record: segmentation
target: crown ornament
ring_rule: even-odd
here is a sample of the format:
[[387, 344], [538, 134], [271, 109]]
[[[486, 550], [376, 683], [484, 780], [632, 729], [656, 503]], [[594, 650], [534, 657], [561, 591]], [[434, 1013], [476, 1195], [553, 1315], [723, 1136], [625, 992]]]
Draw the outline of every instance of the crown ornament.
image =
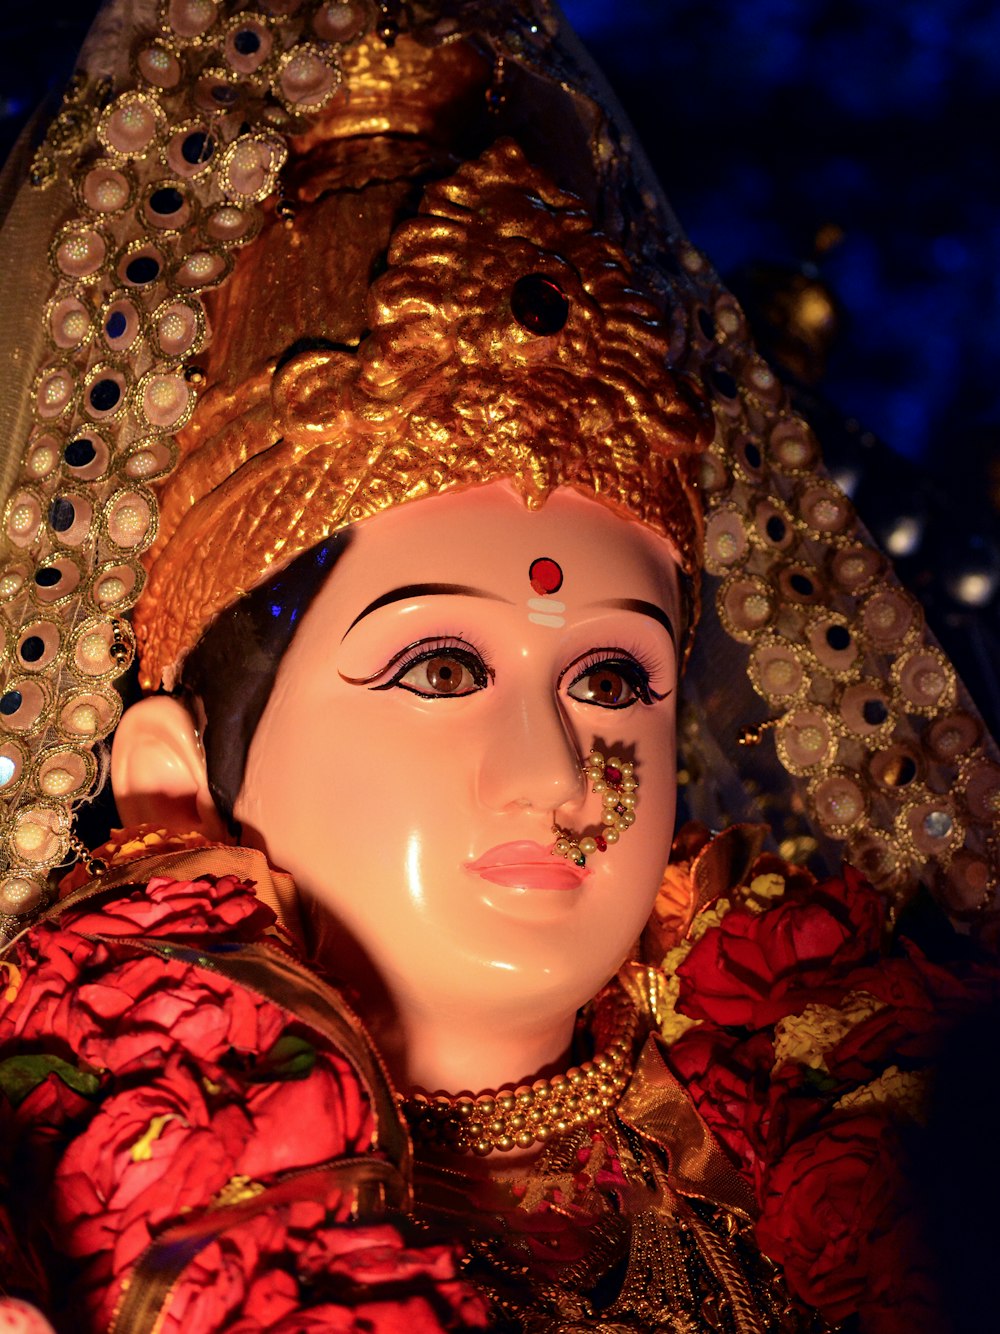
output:
[[[213, 371], [225, 387], [203, 403], [212, 425], [180, 440], [184, 460], [163, 490], [159, 534], [146, 559], [151, 572], [135, 617], [146, 688], [175, 683], [177, 665], [218, 612], [233, 601], [232, 589], [257, 587], [274, 570], [344, 527], [390, 507], [460, 487], [509, 478], [532, 507], [559, 485], [579, 490], [671, 537], [689, 572], [697, 568], [701, 513], [693, 488], [693, 459], [707, 444], [715, 425], [702, 398], [687, 379], [666, 369], [667, 344], [656, 304], [638, 291], [625, 254], [594, 228], [577, 199], [553, 187], [507, 139], [425, 192], [417, 214], [391, 233], [386, 272], [371, 285], [365, 305], [366, 334], [356, 347], [310, 348], [232, 390], [224, 367]], [[336, 300], [336, 286], [315, 273], [311, 290], [318, 305]], [[247, 265], [246, 281], [259, 282], [257, 267]], [[258, 317], [267, 326], [267, 308], [256, 302]], [[229, 295], [230, 319], [239, 307]]]

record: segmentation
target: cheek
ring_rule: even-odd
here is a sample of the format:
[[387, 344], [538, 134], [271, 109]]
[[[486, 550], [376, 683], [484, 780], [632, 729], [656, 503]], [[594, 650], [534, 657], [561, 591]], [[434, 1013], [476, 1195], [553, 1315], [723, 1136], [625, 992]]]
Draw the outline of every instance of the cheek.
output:
[[[387, 693], [333, 692], [327, 700], [311, 704], [291, 691], [274, 695], [252, 745], [236, 816], [261, 834], [268, 852], [314, 889], [320, 876], [331, 885], [364, 881], [371, 887], [389, 875], [400, 881], [417, 835], [424, 854], [433, 854], [436, 839], [425, 837], [435, 830], [457, 832], [470, 785], [466, 769], [469, 749], [443, 712], [447, 705], [398, 699]], [[458, 857], [452, 845], [450, 859]]]
[[631, 873], [635, 875], [647, 894], [637, 887], [638, 897], [654, 898], [667, 862], [673, 835], [676, 810], [677, 778], [675, 722], [672, 710], [660, 718], [656, 728], [636, 741], [637, 774], [640, 782], [635, 810], [636, 821], [623, 835], [618, 846], [625, 855]]

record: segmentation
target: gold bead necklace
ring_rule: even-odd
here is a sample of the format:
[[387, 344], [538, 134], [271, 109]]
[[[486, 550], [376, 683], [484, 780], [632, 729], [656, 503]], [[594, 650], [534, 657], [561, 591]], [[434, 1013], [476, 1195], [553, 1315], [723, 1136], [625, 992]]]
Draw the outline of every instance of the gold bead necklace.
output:
[[574, 1127], [596, 1123], [619, 1101], [631, 1076], [638, 1015], [621, 989], [613, 984], [594, 1001], [594, 1035], [604, 1041], [601, 1049], [592, 1057], [551, 1078], [474, 1095], [396, 1094], [397, 1102], [410, 1127], [416, 1145], [443, 1149], [457, 1153], [470, 1152], [484, 1156], [495, 1150], [528, 1149]]

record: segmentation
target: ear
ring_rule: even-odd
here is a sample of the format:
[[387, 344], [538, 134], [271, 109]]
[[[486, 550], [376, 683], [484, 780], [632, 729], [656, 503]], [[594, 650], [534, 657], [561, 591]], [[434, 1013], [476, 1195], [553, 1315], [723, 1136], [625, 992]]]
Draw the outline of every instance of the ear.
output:
[[111, 764], [112, 789], [119, 812], [125, 825], [150, 824], [177, 833], [198, 832], [215, 841], [231, 841], [214, 804], [208, 785], [204, 753], [191, 715], [179, 700], [166, 696], [153, 696], [140, 700], [125, 711], [114, 736]]

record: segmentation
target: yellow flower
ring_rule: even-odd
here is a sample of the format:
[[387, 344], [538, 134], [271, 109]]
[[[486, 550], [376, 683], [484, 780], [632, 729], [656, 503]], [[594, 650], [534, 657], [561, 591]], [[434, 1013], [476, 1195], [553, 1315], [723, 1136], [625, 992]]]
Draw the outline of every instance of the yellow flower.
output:
[[769, 906], [771, 901], [782, 896], [786, 888], [786, 883], [783, 877], [775, 873], [767, 873], [755, 877], [748, 888], [744, 901], [747, 908], [752, 911], [758, 913], [762, 912]]
[[0, 966], [4, 971], [0, 978], [0, 985], [3, 989], [3, 999], [8, 1003], [13, 1003], [16, 999], [22, 983], [22, 974], [20, 968], [10, 962], [5, 961]]
[[775, 1053], [775, 1070], [788, 1061], [826, 1072], [825, 1054], [836, 1046], [846, 1034], [884, 1006], [881, 1002], [866, 992], [852, 992], [835, 1008], [820, 1004], [809, 1004], [801, 1013], [784, 1017], [776, 1024], [774, 1041]]
[[674, 976], [668, 974], [664, 991], [664, 1009], [660, 1026], [661, 1035], [668, 1044], [672, 1044], [691, 1028], [698, 1025], [701, 1021], [690, 1018], [678, 1012], [676, 1006], [679, 995], [679, 980]]
[[697, 914], [690, 926], [687, 937], [668, 951], [660, 965], [664, 976], [661, 986], [661, 1015], [660, 1032], [666, 1042], [670, 1045], [691, 1028], [702, 1022], [677, 1013], [676, 1007], [680, 988], [676, 973], [690, 952], [693, 946], [706, 932], [719, 924], [731, 905], [729, 900], [720, 898]]
[[891, 1104], [922, 1124], [926, 1121], [927, 1103], [930, 1090], [931, 1076], [930, 1071], [904, 1072], [894, 1065], [887, 1068], [878, 1078], [846, 1094], [834, 1105], [836, 1110], [858, 1109], [881, 1104]]
[[699, 912], [692, 922], [688, 935], [688, 941], [691, 945], [705, 935], [707, 931], [719, 925], [731, 906], [730, 900], [725, 898], [718, 898], [711, 904]]
[[213, 1198], [208, 1207], [212, 1210], [237, 1204], [253, 1198], [262, 1193], [266, 1189], [263, 1185], [244, 1175], [234, 1175]]

